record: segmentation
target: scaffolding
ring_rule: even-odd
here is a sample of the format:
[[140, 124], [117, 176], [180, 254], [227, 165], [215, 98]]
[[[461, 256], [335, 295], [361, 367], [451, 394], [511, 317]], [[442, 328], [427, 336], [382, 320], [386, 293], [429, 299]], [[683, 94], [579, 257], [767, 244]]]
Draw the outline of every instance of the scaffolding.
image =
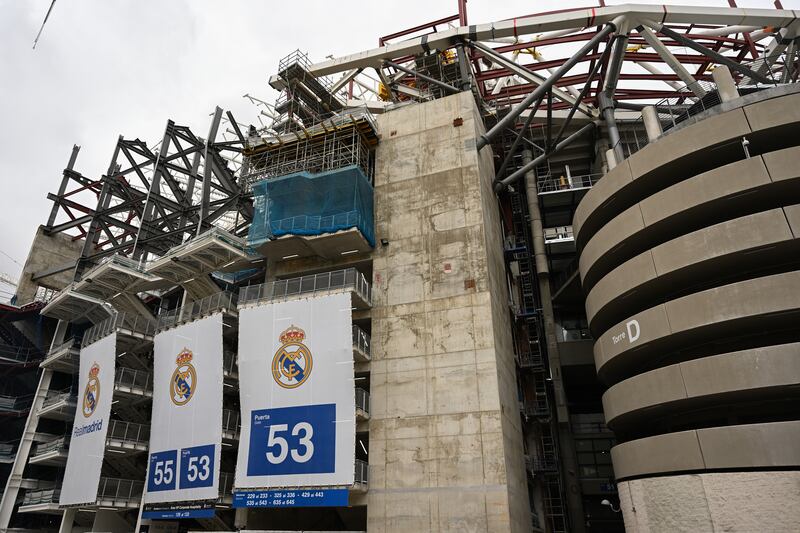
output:
[[255, 182], [298, 172], [320, 173], [353, 165], [360, 167], [366, 176], [372, 181], [374, 169], [374, 150], [378, 143], [377, 129], [373, 116], [365, 109], [354, 109], [328, 118], [295, 132], [275, 136], [250, 139], [244, 153], [246, 160], [246, 170], [243, 174], [243, 179], [249, 191]]

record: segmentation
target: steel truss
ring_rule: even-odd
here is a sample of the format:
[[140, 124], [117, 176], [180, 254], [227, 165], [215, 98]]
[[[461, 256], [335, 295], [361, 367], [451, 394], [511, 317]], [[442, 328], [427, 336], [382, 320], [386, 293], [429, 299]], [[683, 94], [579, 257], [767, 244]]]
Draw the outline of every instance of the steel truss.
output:
[[[137, 259], [163, 255], [171, 248], [215, 225], [221, 225], [236, 234], [244, 231], [252, 217], [252, 202], [239, 183], [241, 156], [245, 142], [244, 135], [230, 112], [223, 117], [223, 110], [216, 108], [207, 139], [200, 138], [187, 127], [168, 121], [160, 145], [154, 149], [141, 140], [119, 137], [107, 172], [98, 179], [89, 178], [74, 169], [79, 147], [74, 147], [57, 194], [47, 195], [54, 204], [45, 228], [46, 234], [67, 233], [75, 240], [85, 239], [81, 256], [75, 265], [76, 279], [88, 267], [104, 257], [115, 253]], [[92, 196], [97, 200], [93, 208], [89, 201]], [[62, 270], [72, 267], [66, 264]]]

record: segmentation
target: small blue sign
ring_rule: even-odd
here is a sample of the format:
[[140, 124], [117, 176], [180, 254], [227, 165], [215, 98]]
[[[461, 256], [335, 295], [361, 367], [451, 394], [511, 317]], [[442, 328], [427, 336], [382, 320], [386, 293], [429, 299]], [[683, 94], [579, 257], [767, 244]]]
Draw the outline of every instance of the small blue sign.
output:
[[215, 447], [213, 444], [181, 449], [180, 458], [181, 458], [180, 473], [180, 488], [185, 489], [203, 487], [208, 487], [213, 486], [215, 454]]
[[331, 473], [335, 472], [336, 424], [336, 403], [315, 405], [258, 410], [251, 411], [251, 426], [247, 470], [247, 476], [264, 476], [290, 474]]
[[168, 450], [150, 454], [148, 486], [148, 492], [155, 492], [175, 489], [177, 480], [177, 450]]
[[287, 490], [233, 492], [233, 508], [268, 507], [348, 507], [348, 489], [291, 489]]
[[142, 511], [142, 518], [159, 520], [160, 519], [202, 518], [213, 518], [215, 515], [215, 509], [212, 508], [208, 509], [181, 509], [157, 511]]

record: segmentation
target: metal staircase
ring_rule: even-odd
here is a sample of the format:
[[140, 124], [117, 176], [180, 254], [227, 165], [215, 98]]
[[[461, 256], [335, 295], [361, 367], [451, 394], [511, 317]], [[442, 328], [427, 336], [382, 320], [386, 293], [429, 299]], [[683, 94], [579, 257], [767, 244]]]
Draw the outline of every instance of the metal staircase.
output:
[[535, 480], [540, 482], [542, 487], [545, 520], [548, 533], [566, 533], [568, 530], [559, 462], [558, 444], [552, 426], [553, 413], [550, 398], [549, 370], [540, 313], [538, 281], [532, 256], [532, 243], [527, 207], [527, 200], [523, 191], [512, 191], [510, 195], [512, 222], [512, 237], [507, 241], [506, 256], [508, 263], [516, 262], [518, 267], [516, 278], [519, 295], [519, 303], [513, 306], [515, 318], [516, 356], [519, 369], [518, 379], [522, 385], [529, 384], [527, 396], [523, 391], [521, 408], [525, 421], [533, 426], [527, 426], [538, 436], [537, 453], [530, 459], [531, 473]]

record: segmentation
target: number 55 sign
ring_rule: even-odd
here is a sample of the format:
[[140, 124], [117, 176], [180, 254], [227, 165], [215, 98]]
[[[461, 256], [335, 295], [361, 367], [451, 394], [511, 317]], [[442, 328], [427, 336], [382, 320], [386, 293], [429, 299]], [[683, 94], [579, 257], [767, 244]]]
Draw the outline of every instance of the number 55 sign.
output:
[[335, 430], [336, 404], [317, 405], [258, 410], [252, 411], [249, 453], [247, 468], [247, 476], [319, 473], [330, 473], [335, 471]]
[[181, 489], [205, 487], [213, 486], [214, 461], [215, 457], [214, 445], [205, 445], [179, 450], [172, 450], [153, 453], [150, 456], [150, 462], [148, 482], [148, 492], [154, 492]]

